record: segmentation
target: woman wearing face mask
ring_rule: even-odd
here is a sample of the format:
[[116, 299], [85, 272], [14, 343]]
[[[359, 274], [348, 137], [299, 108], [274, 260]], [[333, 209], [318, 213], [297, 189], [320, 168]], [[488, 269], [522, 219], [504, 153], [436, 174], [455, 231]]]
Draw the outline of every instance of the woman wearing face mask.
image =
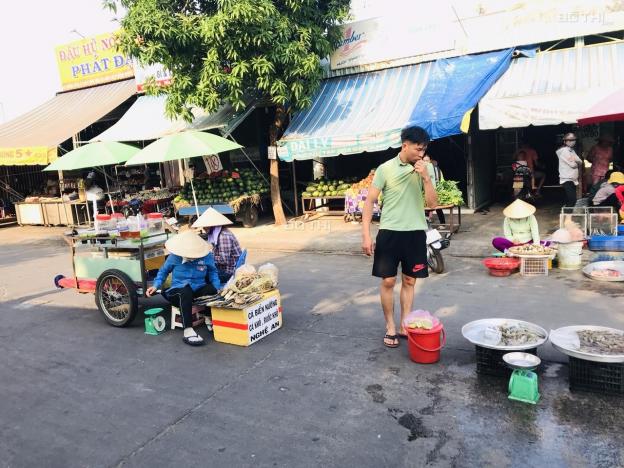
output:
[[574, 149], [577, 139], [573, 133], [567, 133], [563, 139], [563, 145], [556, 152], [559, 162], [559, 173], [560, 183], [563, 187], [565, 192], [565, 206], [575, 206], [576, 202], [576, 188], [579, 183], [579, 169], [583, 163], [577, 154]]

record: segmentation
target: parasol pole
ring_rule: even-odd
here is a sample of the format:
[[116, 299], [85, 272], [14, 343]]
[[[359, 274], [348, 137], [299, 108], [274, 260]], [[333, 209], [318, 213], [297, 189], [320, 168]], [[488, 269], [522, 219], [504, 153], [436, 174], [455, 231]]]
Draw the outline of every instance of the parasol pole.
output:
[[195, 191], [193, 181], [194, 171], [190, 168], [188, 168], [185, 172], [185, 176], [188, 178], [191, 185], [192, 193], [197, 217], [199, 218], [200, 215]]

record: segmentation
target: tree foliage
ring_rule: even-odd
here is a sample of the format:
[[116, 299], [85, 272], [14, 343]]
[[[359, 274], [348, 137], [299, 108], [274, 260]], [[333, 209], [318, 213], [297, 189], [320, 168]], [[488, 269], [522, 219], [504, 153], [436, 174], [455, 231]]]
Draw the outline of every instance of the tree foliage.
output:
[[120, 46], [123, 51], [145, 65], [160, 63], [171, 71], [174, 78], [172, 84], [165, 89], [159, 89], [148, 82], [148, 94], [167, 94], [167, 113], [191, 119], [190, 108], [196, 106], [214, 112], [223, 102], [228, 102], [238, 109], [243, 108], [248, 97], [259, 97], [279, 106], [289, 105], [296, 110], [308, 106], [322, 76], [321, 60], [329, 55], [341, 39], [339, 24], [348, 18], [349, 0], [105, 0], [105, 4], [114, 9], [120, 5], [128, 11], [121, 24]]

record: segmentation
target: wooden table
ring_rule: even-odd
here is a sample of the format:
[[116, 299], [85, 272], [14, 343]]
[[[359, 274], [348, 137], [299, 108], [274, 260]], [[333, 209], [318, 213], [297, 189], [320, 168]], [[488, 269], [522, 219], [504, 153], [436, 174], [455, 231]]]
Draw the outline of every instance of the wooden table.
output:
[[[330, 196], [308, 197], [301, 197], [302, 209], [304, 217], [306, 218], [313, 214], [331, 215], [344, 216], [344, 205], [345, 195], [340, 196]], [[319, 211], [320, 208], [329, 207], [329, 200], [342, 200], [343, 202], [340, 209], [324, 211]], [[315, 207], [315, 200], [321, 200], [321, 204]], [[306, 202], [308, 202], [307, 207]]]
[[[438, 209], [449, 210], [449, 213], [445, 223], [432, 223], [432, 226], [442, 233], [448, 233], [451, 235], [458, 232], [460, 228], [461, 224], [461, 206], [457, 205], [440, 205], [434, 208], [425, 208], [426, 212], [434, 211]], [[455, 208], [457, 208], [457, 222], [455, 222]]]

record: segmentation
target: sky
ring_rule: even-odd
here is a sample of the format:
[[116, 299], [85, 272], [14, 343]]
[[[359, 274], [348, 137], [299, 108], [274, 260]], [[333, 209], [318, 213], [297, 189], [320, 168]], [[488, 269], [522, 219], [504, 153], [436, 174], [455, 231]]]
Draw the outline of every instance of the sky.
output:
[[[119, 27], [114, 14], [102, 7], [102, 0], [55, 0], [36, 2], [8, 2], [8, 6], [3, 7], [3, 24], [0, 30], [0, 56], [3, 60], [2, 73], [0, 73], [0, 125], [25, 113], [52, 98], [61, 88], [54, 52], [56, 46], [81, 39], [80, 35], [88, 37], [113, 31]], [[353, 19], [358, 20], [386, 14], [390, 11], [402, 12], [415, 0], [352, 0]], [[33, 15], [33, 8], [38, 9]]]
[[119, 27], [112, 12], [103, 9], [101, 0], [55, 0], [35, 2], [7, 2], [3, 7], [3, 23], [0, 29], [0, 56], [3, 63], [0, 79], [0, 124], [23, 114], [50, 99], [61, 89], [54, 51], [55, 46], [82, 39], [74, 30], [86, 37], [113, 31]]

